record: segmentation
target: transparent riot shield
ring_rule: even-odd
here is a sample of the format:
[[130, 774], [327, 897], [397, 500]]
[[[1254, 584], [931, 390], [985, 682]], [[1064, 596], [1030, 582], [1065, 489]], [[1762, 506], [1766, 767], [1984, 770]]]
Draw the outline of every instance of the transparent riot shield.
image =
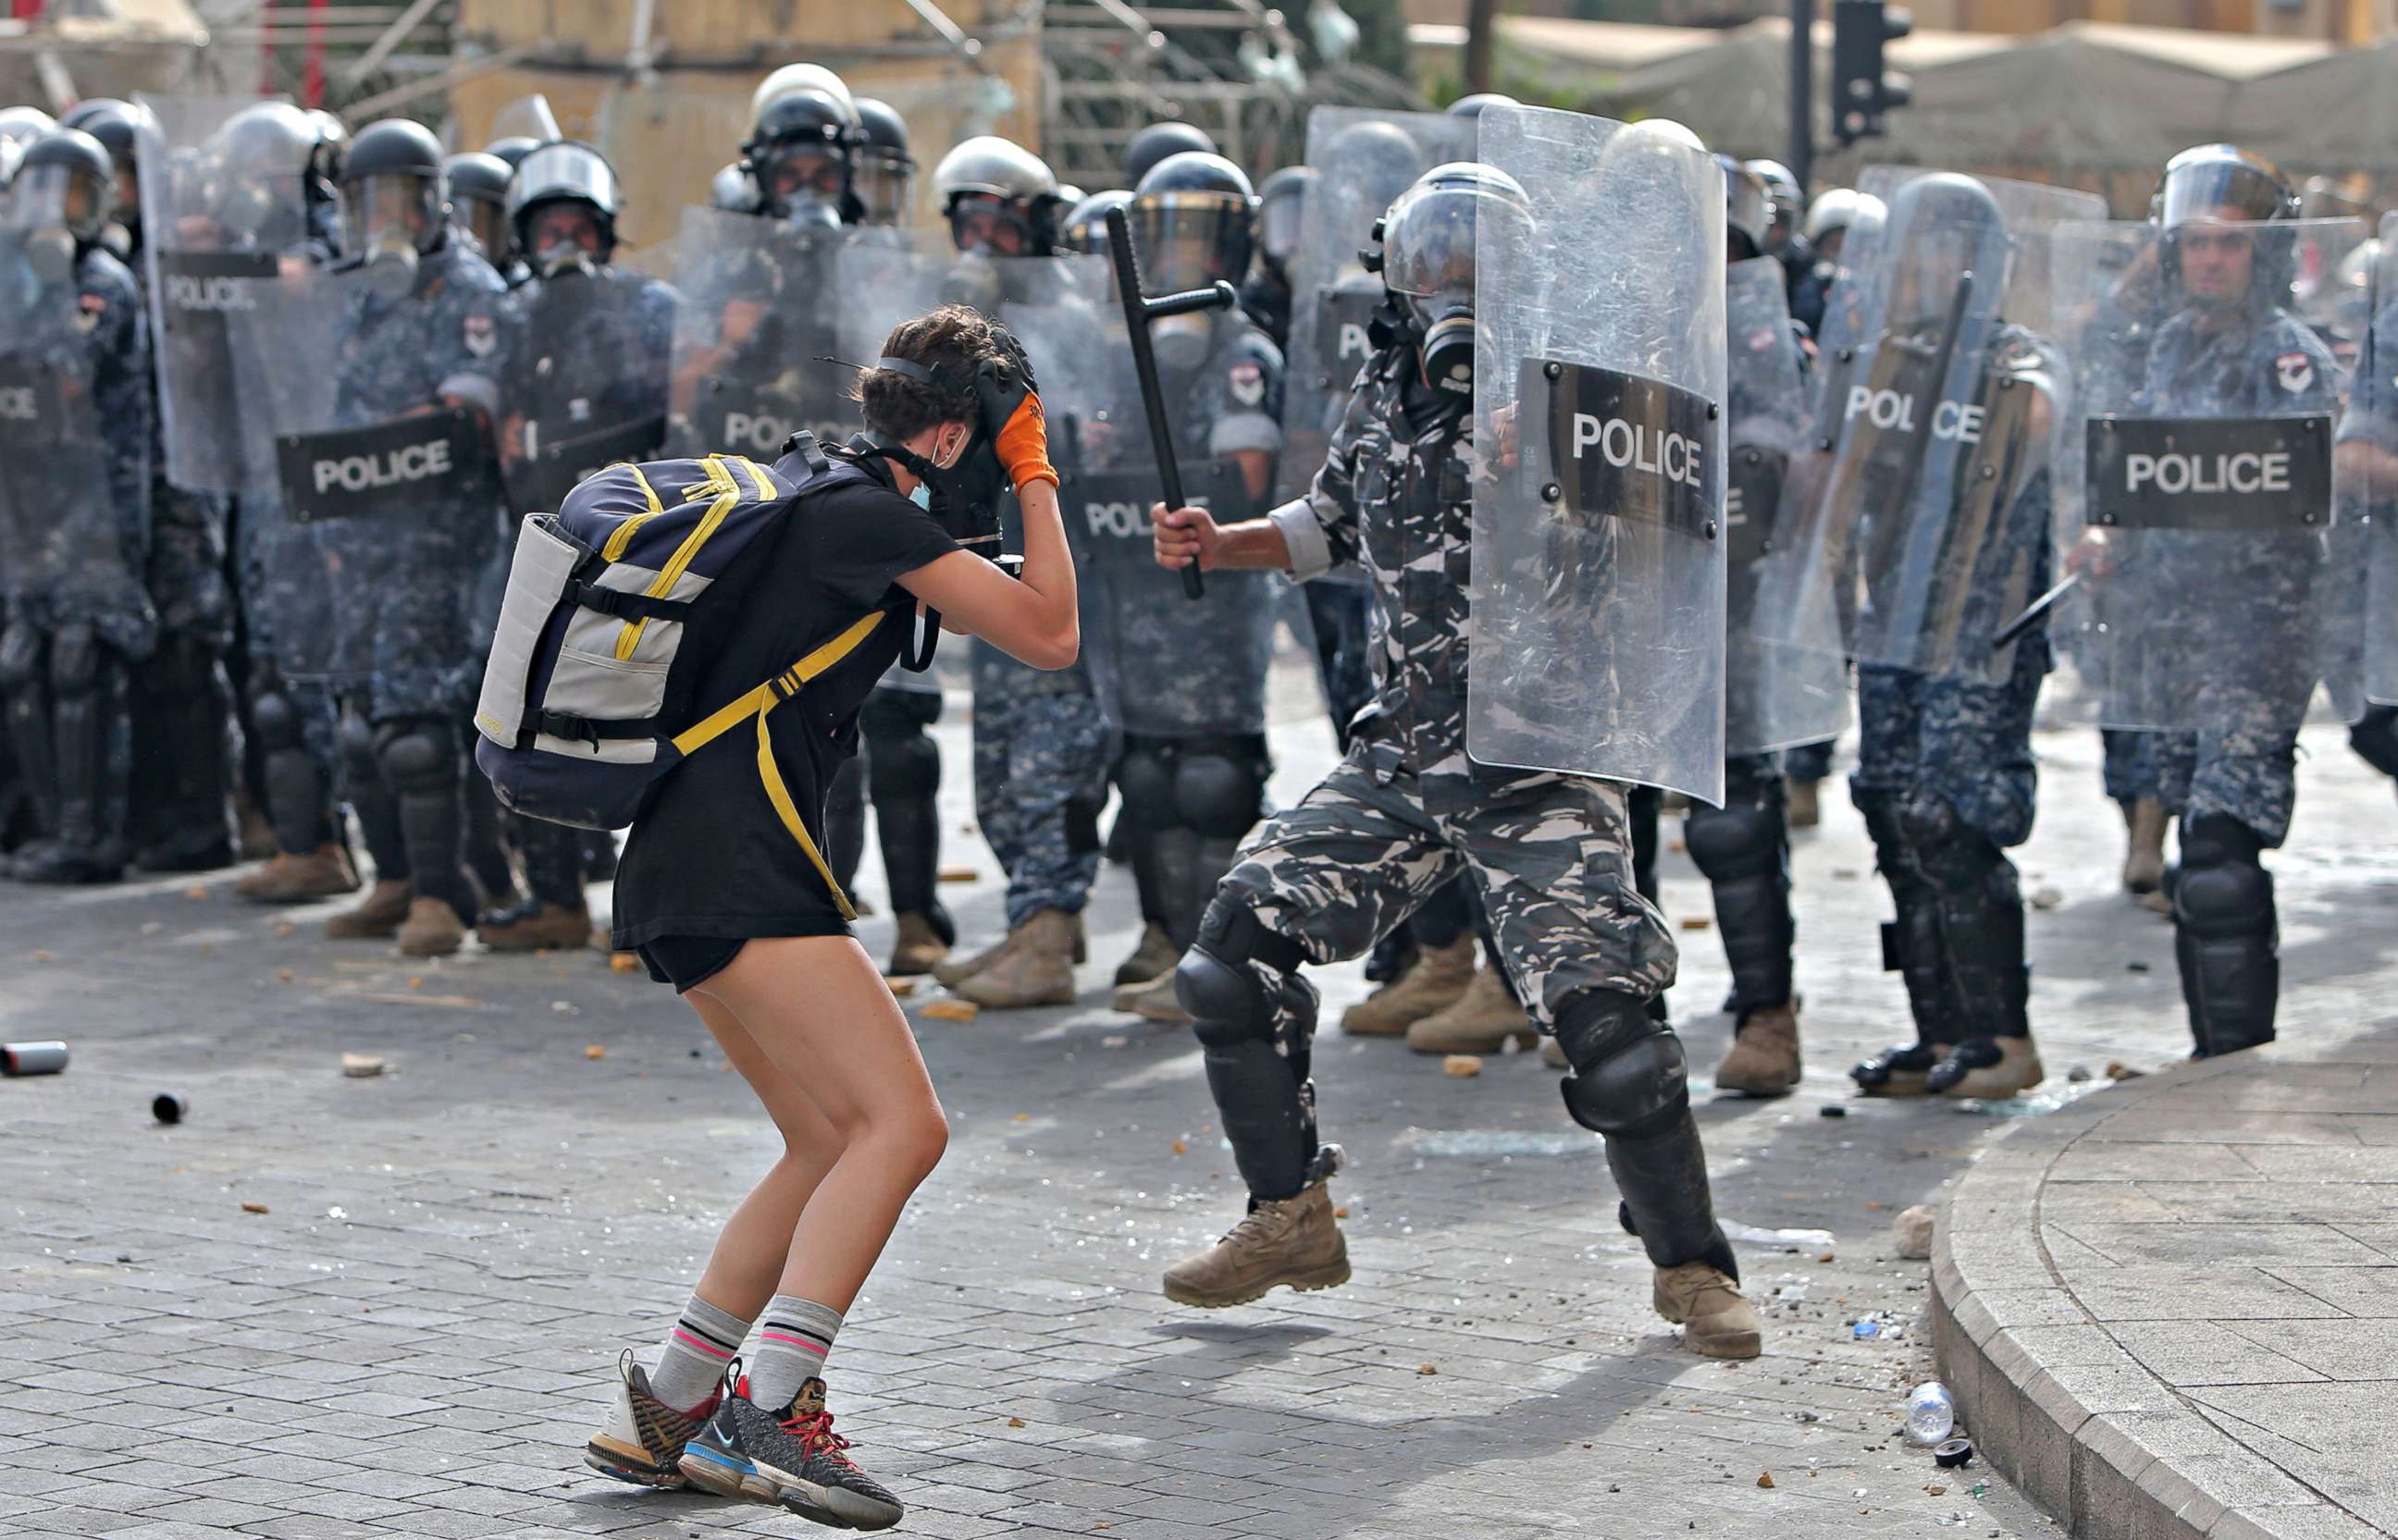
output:
[[2319, 675], [2323, 608], [2330, 600], [2326, 537], [2335, 515], [2334, 429], [2341, 381], [2328, 346], [2285, 307], [2302, 246], [2323, 236], [2301, 221], [2257, 224], [2192, 221], [2162, 234], [2148, 222], [2070, 224], [2054, 234], [2057, 328], [2077, 368], [2074, 410], [2062, 416], [2054, 455], [2060, 501], [2078, 535], [2066, 563], [2076, 583], [2060, 604], [2059, 642], [2108, 727], [2192, 730], [2264, 739], [2293, 732], [2304, 717]]
[[[281, 663], [290, 678], [346, 686], [411, 670], [437, 674], [463, 669], [485, 641], [469, 624], [476, 583], [492, 559], [502, 492], [490, 425], [476, 408], [446, 401], [431, 368], [410, 377], [390, 360], [430, 357], [436, 341], [455, 338], [459, 320], [431, 295], [393, 301], [372, 297], [363, 272], [319, 270], [290, 275], [260, 288], [253, 305], [231, 317], [236, 368], [245, 390], [244, 422], [250, 450], [273, 477], [278, 538], [267, 556], [269, 586], [289, 592], [271, 623]], [[329, 379], [325, 360], [364, 360]]]
[[493, 116], [489, 141], [516, 138], [532, 140], [537, 144], [551, 143], [564, 137], [552, 107], [544, 93], [533, 93], [511, 100], [501, 107]]
[[110, 476], [114, 456], [102, 434], [95, 361], [68, 248], [64, 272], [58, 271], [59, 251], [36, 252], [21, 232], [0, 233], [0, 581], [12, 613], [63, 618], [97, 610], [143, 609], [147, 603], [133, 556], [145, 533], [121, 507]]
[[1355, 376], [1370, 354], [1369, 328], [1386, 301], [1381, 281], [1360, 265], [1360, 250], [1371, 247], [1373, 227], [1395, 198], [1426, 170], [1444, 163], [1475, 159], [1474, 124], [1447, 114], [1317, 106], [1309, 114], [1305, 164], [1316, 172], [1302, 198], [1300, 248], [1289, 265], [1293, 297], [1284, 397], [1285, 449], [1279, 462], [1277, 498], [1302, 496], [1324, 462], [1331, 435], [1345, 412]]
[[[843, 443], [863, 425], [849, 391], [855, 372], [842, 362], [843, 344], [842, 236], [837, 232], [805, 231], [756, 216], [689, 208], [679, 235], [676, 281], [682, 301], [673, 338], [669, 446], [677, 455], [727, 451], [771, 462], [790, 433], [805, 427], [829, 442]], [[876, 250], [896, 273], [908, 269], [904, 254]]]
[[1763, 258], [1731, 265], [1726, 275], [1728, 439], [1723, 530], [1727, 569], [1726, 751], [1731, 757], [1756, 754], [1836, 736], [1848, 721], [1848, 694], [1839, 636], [1828, 612], [1817, 612], [1822, 633], [1796, 641], [1775, 639], [1784, 627], [1769, 622], [1758, 610], [1786, 500], [1792, 463], [1801, 456], [1810, 423], [1802, 365], [1787, 306], [1785, 271], [1777, 259]]
[[1651, 784], [1720, 802], [1724, 770], [1725, 497], [1724, 190], [1713, 159], [1654, 129], [1542, 108], [1491, 107], [1479, 118], [1479, 161], [1520, 183], [1527, 204], [1520, 216], [1484, 197], [1475, 213], [1475, 442], [1485, 464], [1474, 495], [1474, 619], [1466, 743], [1478, 761]]
[[1989, 178], [1871, 167], [1860, 186], [1889, 204], [1887, 222], [1857, 244], [1826, 317], [1813, 463], [1796, 477], [1809, 496], [1766, 583], [1786, 639], [1819, 638], [1836, 624], [1856, 661], [1944, 675], [2002, 678], [2014, 661], [1992, 638], [2035, 596], [2047, 568], [2046, 450], [2061, 379], [2054, 350], [2036, 331], [2049, 310], [2048, 232], [2062, 221], [2103, 217], [2104, 203], [2094, 195]]
[[138, 147], [148, 300], [158, 382], [158, 409], [168, 480], [189, 490], [249, 492], [227, 336], [227, 315], [246, 305], [255, 285], [276, 276], [279, 254], [303, 248], [308, 234], [303, 187], [308, 141], [294, 136], [226, 134], [227, 124], [264, 102], [253, 98], [142, 98], [148, 115]]
[[[2354, 722], [2369, 705], [2398, 703], [2398, 286], [2378, 259], [2366, 271], [2368, 324], [2357, 328], [2348, 404], [2336, 435], [2337, 514], [2327, 539], [2329, 553], [2326, 592], [2320, 609], [2320, 656], [2328, 702], [2340, 718]], [[2361, 248], [2377, 255], [2398, 232], [2398, 215], [2382, 223], [2379, 241]]]
[[[1179, 577], [1154, 561], [1150, 512], [1163, 489], [1130, 358], [1105, 346], [1105, 329], [1076, 320], [1066, 334], [1027, 337], [1044, 393], [1066, 533], [1075, 554], [1084, 657], [1105, 714], [1120, 730], [1148, 736], [1183, 738], [1260, 733], [1265, 730], [1265, 683], [1282, 580], [1272, 573], [1210, 572], [1203, 599], [1185, 599]], [[1231, 522], [1260, 509], [1233, 456], [1213, 452], [1209, 429], [1232, 406], [1222, 388], [1240, 322], [1212, 312], [1211, 351], [1187, 375], [1160, 367], [1177, 434], [1175, 446], [1186, 500]]]
[[556, 275], [530, 280], [514, 292], [511, 322], [501, 366], [499, 437], [508, 499], [518, 513], [554, 510], [576, 483], [612, 462], [656, 459], [665, 438], [675, 296], [663, 284], [629, 270], [568, 268]]

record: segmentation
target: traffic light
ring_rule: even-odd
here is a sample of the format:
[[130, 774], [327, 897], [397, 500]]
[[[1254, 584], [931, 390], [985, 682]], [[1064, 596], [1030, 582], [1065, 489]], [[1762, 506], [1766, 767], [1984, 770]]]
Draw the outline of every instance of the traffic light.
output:
[[1913, 19], [1905, 8], [1877, 0], [1834, 0], [1833, 93], [1832, 113], [1834, 132], [1843, 145], [1885, 132], [1883, 114], [1890, 108], [1906, 105], [1911, 100], [1911, 85], [1906, 74], [1884, 72], [1884, 46], [1910, 34]]

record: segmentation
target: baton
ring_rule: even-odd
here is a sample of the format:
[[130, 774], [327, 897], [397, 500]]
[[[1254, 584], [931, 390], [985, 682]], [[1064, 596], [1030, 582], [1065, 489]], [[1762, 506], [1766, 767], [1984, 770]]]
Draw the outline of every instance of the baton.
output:
[[2075, 571], [2034, 600], [2019, 614], [1996, 634], [1990, 645], [1993, 651], [2000, 650], [2014, 642], [2082, 580], [2082, 574]]
[[[1110, 208], [1105, 218], [1113, 268], [1126, 322], [1129, 341], [1163, 488], [1165, 504], [1171, 510], [1183, 506], [1183, 491], [1170, 432], [1166, 405], [1159, 381], [1149, 327], [1154, 319], [1211, 309], [1231, 309], [1237, 301], [1233, 286], [1220, 279], [1208, 288], [1147, 299], [1142, 295], [1138, 266], [1124, 208]], [[1204, 596], [1204, 582], [1196, 557], [1181, 570], [1185, 598], [1197, 599]]]

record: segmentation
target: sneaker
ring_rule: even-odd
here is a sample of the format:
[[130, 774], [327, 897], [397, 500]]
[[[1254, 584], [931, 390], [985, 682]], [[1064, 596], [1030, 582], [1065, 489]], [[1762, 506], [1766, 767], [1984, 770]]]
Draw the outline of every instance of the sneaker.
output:
[[722, 1394], [719, 1391], [699, 1407], [687, 1412], [669, 1407], [652, 1393], [646, 1372], [636, 1363], [629, 1347], [619, 1359], [620, 1380], [604, 1426], [586, 1443], [585, 1461], [592, 1469], [618, 1480], [665, 1490], [682, 1489], [687, 1483], [678, 1466], [686, 1445], [716, 1410]]
[[741, 1395], [724, 1397], [712, 1415], [687, 1442], [679, 1467], [691, 1485], [718, 1495], [784, 1507], [794, 1514], [830, 1527], [867, 1530], [890, 1529], [904, 1514], [903, 1505], [848, 1457], [849, 1441], [831, 1431], [832, 1416], [825, 1409], [825, 1386], [821, 1378], [809, 1378], [779, 1413], [767, 1412]]

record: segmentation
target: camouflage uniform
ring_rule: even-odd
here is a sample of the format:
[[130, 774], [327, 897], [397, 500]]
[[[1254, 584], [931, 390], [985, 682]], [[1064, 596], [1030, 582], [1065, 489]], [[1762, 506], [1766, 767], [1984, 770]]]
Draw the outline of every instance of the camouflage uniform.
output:
[[[353, 654], [371, 654], [377, 664], [365, 680], [340, 691], [345, 785], [383, 878], [408, 877], [419, 897], [438, 899], [471, 922], [477, 895], [465, 873], [461, 779], [467, 766], [460, 726], [478, 687], [481, 649], [470, 638], [475, 593], [501, 528], [498, 503], [471, 497], [455, 505], [427, 508], [422, 525], [396, 542], [385, 569], [344, 585], [342, 626], [369, 628]], [[487, 393], [494, 403], [505, 311], [504, 284], [466, 241], [453, 239], [421, 261], [411, 295], [395, 301], [361, 295], [344, 321], [337, 355], [330, 364], [339, 421], [358, 423], [395, 418], [453, 395]]]
[[[50, 550], [11, 552], [7, 559], [50, 577], [17, 589], [0, 644], [0, 692], [6, 693], [9, 735], [43, 841], [21, 861], [18, 875], [106, 876], [120, 868], [130, 763], [128, 672], [150, 657], [157, 642], [157, 616], [139, 579], [148, 562], [155, 433], [147, 320], [131, 274], [114, 255], [95, 247], [79, 254], [71, 291], [63, 282], [44, 290], [40, 310], [10, 317], [5, 349], [34, 378], [67, 394], [67, 411], [89, 410], [106, 461], [100, 487], [72, 469], [61, 472], [77, 483], [61, 493], [74, 504], [16, 515], [20, 540], [42, 519]], [[20, 500], [39, 496], [38, 472], [12, 465], [9, 493]]]
[[1473, 462], [1470, 398], [1423, 385], [1412, 347], [1392, 347], [1371, 357], [1309, 495], [1272, 512], [1302, 580], [1344, 560], [1364, 561], [1374, 579], [1378, 688], [1340, 764], [1297, 805], [1266, 820], [1223, 883], [1178, 972], [1178, 995], [1195, 1019], [1211, 1089], [1253, 1200], [1286, 1199], [1339, 1164], [1316, 1138], [1310, 1065], [1316, 996], [1297, 969], [1359, 955], [1443, 884], [1470, 873], [1479, 889], [1497, 951], [1528, 1011], [1556, 1035], [1576, 1072], [1563, 1083], [1569, 1113], [1605, 1136], [1626, 1221], [1661, 1268], [1702, 1259], [1736, 1278], [1736, 1262], [1716, 1225], [1678, 1041], [1648, 1014], [1648, 1003], [1673, 981], [1677, 950], [1660, 914], [1637, 891], [1622, 785], [1480, 765], [1465, 754]]
[[1029, 670], [987, 643], [977, 640], [973, 649], [973, 768], [977, 814], [983, 836], [1008, 876], [1005, 923], [1014, 931], [1044, 908], [1077, 914], [1084, 908], [1101, 853], [1098, 824], [1114, 739], [1081, 667], [1045, 673]]

